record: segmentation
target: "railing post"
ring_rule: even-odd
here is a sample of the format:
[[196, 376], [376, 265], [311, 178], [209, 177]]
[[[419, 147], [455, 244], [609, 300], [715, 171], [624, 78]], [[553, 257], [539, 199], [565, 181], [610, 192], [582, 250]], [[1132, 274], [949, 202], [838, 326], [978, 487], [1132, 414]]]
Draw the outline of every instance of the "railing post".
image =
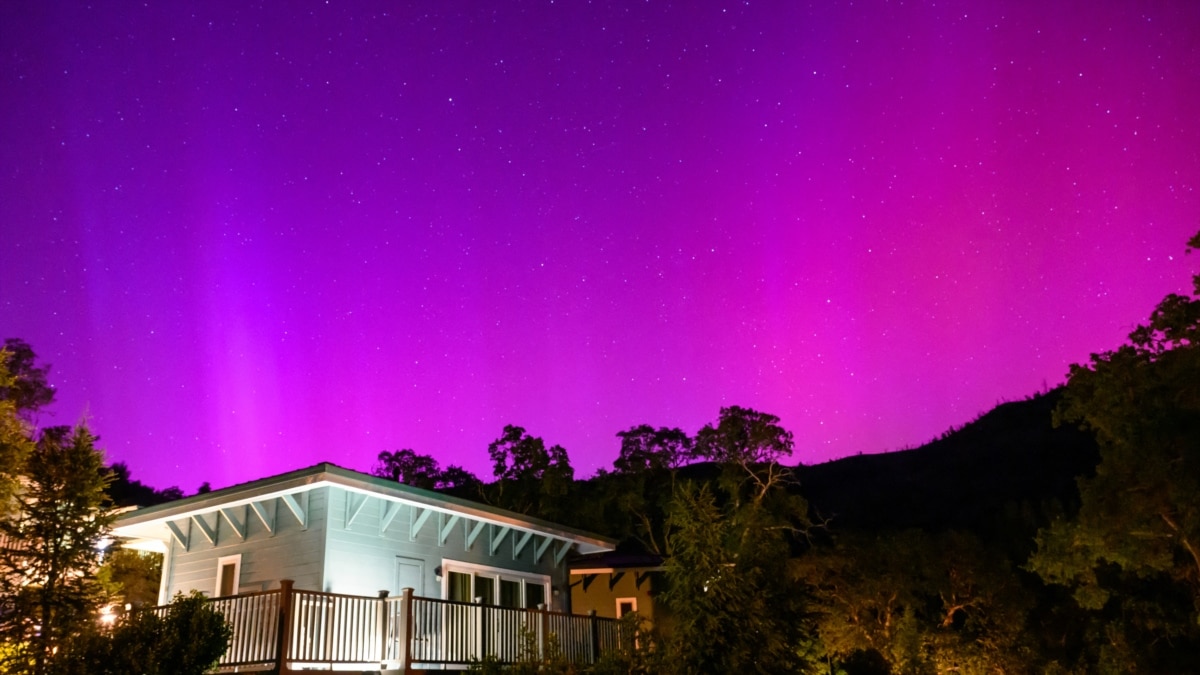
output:
[[294, 580], [284, 578], [280, 583], [280, 589], [277, 650], [275, 657], [275, 672], [281, 675], [290, 672], [287, 665], [287, 657], [290, 647], [292, 628], [292, 613]]
[[600, 650], [598, 630], [597, 614], [595, 609], [591, 609], [587, 612], [589, 627], [589, 631], [590, 647], [589, 651], [590, 659], [590, 664], [594, 664], [599, 660]]
[[475, 625], [476, 627], [474, 639], [474, 656], [481, 660], [485, 659], [487, 646], [485, 639], [486, 630], [484, 625], [485, 619], [483, 601], [483, 597], [475, 597], [473, 601], [474, 605], [472, 612], [475, 616]]
[[539, 658], [544, 659], [547, 657], [547, 646], [549, 635], [549, 621], [548, 606], [544, 603], [537, 604], [537, 610], [539, 614], [539, 627], [538, 644]]
[[401, 601], [399, 611], [400, 625], [397, 635], [399, 642], [398, 648], [399, 668], [402, 673], [411, 673], [412, 660], [411, 648], [414, 622], [413, 603], [413, 596], [414, 588], [406, 587], [401, 590]]
[[380, 648], [379, 657], [381, 664], [381, 671], [385, 668], [384, 661], [387, 661], [388, 625], [387, 599], [389, 595], [389, 590], [379, 590], [378, 595], [379, 601], [377, 605], [377, 622], [379, 633], [379, 642]]

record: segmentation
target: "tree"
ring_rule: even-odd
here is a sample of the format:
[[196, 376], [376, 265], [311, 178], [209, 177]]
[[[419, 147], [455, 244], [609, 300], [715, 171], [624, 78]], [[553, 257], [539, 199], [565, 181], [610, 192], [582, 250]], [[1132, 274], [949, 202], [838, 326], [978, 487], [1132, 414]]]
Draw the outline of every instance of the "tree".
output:
[[798, 672], [807, 667], [807, 658], [800, 646], [808, 643], [811, 630], [804, 587], [788, 574], [790, 553], [809, 528], [806, 500], [788, 491], [790, 474], [779, 469], [773, 462], [791, 450], [791, 433], [778, 426], [778, 418], [742, 408], [722, 408], [719, 424], [705, 426], [697, 436], [696, 452], [723, 464], [721, 480], [698, 488], [687, 482], [676, 485], [665, 528], [667, 592], [662, 596], [674, 623], [666, 646], [681, 672]]
[[448, 490], [452, 490], [460, 492], [467, 492], [480, 489], [482, 485], [480, 480], [473, 474], [468, 471], [464, 468], [456, 465], [450, 465], [440, 473], [438, 485], [439, 489]]
[[783, 458], [791, 455], [793, 448], [793, 438], [791, 432], [779, 425], [780, 419], [776, 416], [737, 406], [722, 408], [716, 425], [708, 424], [698, 432], [695, 443], [695, 453], [697, 457], [720, 463], [728, 463], [746, 466], [779, 462]]
[[123, 548], [116, 548], [106, 553], [102, 566], [97, 573], [97, 579], [103, 588], [108, 601], [120, 605], [130, 605], [134, 608], [152, 607], [158, 603], [158, 595], [161, 576], [163, 555], [157, 553]]
[[766, 494], [777, 484], [787, 483], [792, 480], [791, 471], [778, 464], [782, 459], [791, 455], [793, 448], [793, 435], [779, 424], [780, 420], [777, 416], [736, 406], [721, 409], [717, 425], [708, 424], [697, 433], [694, 448], [695, 456], [719, 463], [723, 469], [722, 483], [738, 499], [734, 486], [743, 485], [746, 477], [751, 478], [759, 494]]
[[642, 424], [616, 434], [622, 440], [618, 459], [614, 461], [614, 468], [619, 472], [628, 474], [647, 471], [654, 472], [675, 469], [691, 455], [693, 443], [686, 433], [677, 428], [660, 427], [656, 429], [649, 424]]
[[557, 515], [566, 523], [584, 529], [603, 533], [627, 543], [635, 539], [643, 550], [660, 555], [665, 554], [665, 542], [663, 538], [667, 507], [672, 499], [677, 472], [692, 456], [693, 440], [681, 429], [640, 424], [615, 434], [620, 440], [619, 456], [614, 462], [612, 472], [602, 468], [589, 480], [573, 482], [570, 487], [571, 508]]
[[548, 519], [555, 519], [563, 509], [564, 502], [572, 486], [574, 474], [565, 449], [558, 444], [547, 449], [541, 438], [531, 436], [520, 426], [506, 425], [501, 436], [488, 446], [489, 457], [493, 460], [495, 481], [490, 500], [505, 508], [524, 513], [533, 513]]
[[37, 357], [31, 346], [23, 340], [16, 338], [7, 338], [2, 351], [8, 355], [5, 359], [10, 380], [0, 383], [0, 402], [5, 401], [11, 402], [19, 414], [28, 422], [32, 422], [35, 413], [52, 402], [55, 395], [55, 389], [48, 384], [47, 378], [50, 369], [48, 365], [36, 366]]
[[1033, 598], [1021, 585], [1010, 562], [968, 533], [950, 532], [935, 535], [913, 530], [878, 535], [843, 533], [830, 545], [819, 546], [795, 560], [793, 573], [806, 584], [813, 596], [820, 642], [828, 657], [846, 665], [882, 662], [890, 672], [1020, 672], [1032, 663], [1025, 622]]
[[81, 424], [75, 428], [53, 427], [42, 432], [22, 470], [23, 485], [16, 498], [16, 510], [0, 521], [0, 532], [21, 545], [0, 552], [0, 636], [21, 648], [19, 663], [10, 664], [11, 672], [29, 672], [39, 675], [49, 672], [51, 656], [94, 618], [102, 594], [93, 574], [100, 561], [99, 543], [114, 517], [105, 510], [107, 477], [101, 454], [94, 448], [95, 437]]
[[384, 451], [377, 456], [378, 463], [372, 474], [381, 477], [391, 479], [410, 486], [431, 490], [435, 489], [440, 482], [441, 472], [437, 460], [430, 456], [418, 454], [410, 449], [403, 449], [392, 452]]
[[636, 538], [646, 550], [660, 555], [664, 553], [662, 534], [668, 504], [672, 497], [676, 471], [691, 455], [692, 439], [679, 428], [654, 427], [645, 423], [615, 434], [620, 440], [619, 456], [614, 462], [614, 472], [601, 471], [580, 490], [589, 493], [585, 509], [592, 510], [590, 528], [603, 530], [611, 536]]
[[143, 675], [200, 675], [210, 671], [228, 647], [231, 631], [222, 614], [197, 590], [188, 595], [177, 594], [163, 616], [147, 611], [134, 612], [107, 633], [92, 631], [70, 645], [61, 660], [56, 675], [126, 675], [134, 672]]
[[463, 489], [478, 485], [479, 481], [475, 476], [461, 467], [454, 465], [441, 469], [437, 460], [430, 456], [419, 454], [409, 448], [392, 452], [384, 451], [379, 453], [373, 475], [427, 490]]
[[765, 499], [736, 506], [720, 498], [710, 486], [682, 485], [678, 487], [669, 511], [666, 563], [667, 590], [661, 597], [669, 612], [672, 629], [666, 638], [667, 658], [679, 672], [762, 673], [802, 672], [807, 666], [799, 648], [811, 631], [804, 588], [787, 574], [792, 533], [798, 524], [772, 510]]
[[14, 358], [13, 353], [6, 348], [0, 350], [0, 517], [16, 509], [12, 501], [18, 486], [19, 467], [23, 466], [26, 458], [32, 450], [30, 426], [22, 416], [22, 408], [18, 406], [21, 397], [16, 394], [18, 390], [18, 376], [9, 369]]
[[[1056, 423], [1075, 423], [1096, 433], [1101, 459], [1094, 476], [1079, 478], [1081, 505], [1076, 517], [1060, 519], [1038, 534], [1038, 548], [1029, 564], [1046, 582], [1070, 587], [1080, 607], [1113, 619], [1105, 621], [1107, 665], [1119, 669], [1179, 670], [1178, 662], [1146, 663], [1147, 658], [1176, 658], [1162, 652], [1200, 649], [1200, 342], [1200, 298], [1171, 293], [1153, 310], [1148, 323], [1137, 327], [1129, 336], [1129, 344], [1092, 356], [1089, 363], [1070, 367], [1064, 398], [1055, 413]], [[1181, 616], [1171, 597], [1190, 598], [1190, 608]], [[1200, 248], [1199, 233], [1188, 242], [1188, 252]], [[1115, 644], [1140, 645], [1140, 649], [1113, 650]], [[1200, 297], [1200, 276], [1193, 276], [1194, 294]], [[1164, 585], [1176, 587], [1174, 592], [1163, 592]], [[1168, 641], [1149, 641], [1162, 636]]]
[[111, 479], [108, 490], [112, 504], [117, 507], [132, 506], [147, 507], [182, 498], [182, 491], [177, 487], [173, 487], [162, 490], [157, 490], [131, 477], [130, 468], [123, 462], [114, 462], [109, 467]]

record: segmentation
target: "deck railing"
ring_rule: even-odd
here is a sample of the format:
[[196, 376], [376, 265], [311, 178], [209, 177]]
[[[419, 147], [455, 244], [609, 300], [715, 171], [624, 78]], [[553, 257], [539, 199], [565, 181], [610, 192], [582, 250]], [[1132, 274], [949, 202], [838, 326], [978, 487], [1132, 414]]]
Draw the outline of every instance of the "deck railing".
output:
[[309, 668], [378, 670], [408, 672], [417, 665], [461, 666], [488, 658], [507, 663], [550, 655], [552, 648], [573, 664], [592, 664], [604, 653], [621, 649], [620, 624], [614, 620], [590, 615], [573, 615], [544, 609], [516, 609], [414, 596], [408, 587], [396, 598], [382, 592], [378, 597], [355, 596], [294, 589], [292, 581], [284, 579], [279, 590], [251, 593], [209, 600], [226, 618], [233, 630], [229, 647], [218, 663], [218, 671], [263, 670], [280, 673]]
[[235, 666], [249, 665], [274, 661], [279, 629], [279, 610], [282, 591], [270, 591], [266, 592], [210, 600], [214, 607], [223, 614], [233, 630], [228, 648], [222, 659], [222, 665]]
[[341, 595], [293, 589], [291, 631], [287, 656], [291, 663], [331, 663], [352, 664], [379, 663], [382, 659], [381, 655], [382, 639], [368, 639], [379, 635], [383, 618], [379, 598]]

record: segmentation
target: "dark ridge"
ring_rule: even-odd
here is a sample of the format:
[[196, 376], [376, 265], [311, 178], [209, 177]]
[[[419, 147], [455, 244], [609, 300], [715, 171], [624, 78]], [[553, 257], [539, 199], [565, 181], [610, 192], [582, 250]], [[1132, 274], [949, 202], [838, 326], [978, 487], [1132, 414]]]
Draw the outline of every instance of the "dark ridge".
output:
[[[966, 529], [987, 537], [1010, 525], [1005, 521], [1043, 521], [1057, 510], [1071, 511], [1078, 506], [1077, 476], [1093, 474], [1099, 456], [1094, 436], [1069, 425], [1054, 428], [1051, 414], [1063, 394], [1060, 389], [1022, 401], [1005, 403], [960, 428], [918, 448], [883, 454], [853, 456], [814, 466], [797, 468], [801, 492], [808, 500], [815, 519], [828, 520], [830, 529], [886, 530], [912, 528], [928, 530]], [[1026, 527], [1043, 524], [1039, 522], [1023, 522]]]

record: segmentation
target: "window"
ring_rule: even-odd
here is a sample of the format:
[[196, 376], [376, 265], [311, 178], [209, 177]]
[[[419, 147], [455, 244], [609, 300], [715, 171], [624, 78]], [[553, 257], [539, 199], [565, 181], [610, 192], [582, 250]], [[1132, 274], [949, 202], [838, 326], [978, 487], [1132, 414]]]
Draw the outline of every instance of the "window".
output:
[[545, 585], [540, 583], [535, 583], [525, 582], [525, 608], [534, 609], [540, 604], [546, 604], [545, 591]]
[[444, 582], [445, 597], [452, 601], [472, 602], [478, 599], [485, 604], [516, 608], [535, 608], [546, 601], [549, 576], [513, 571], [474, 564], [445, 561], [442, 567], [447, 570]]
[[616, 598], [616, 617], [619, 619], [630, 613], [637, 612], [637, 598]]
[[473, 575], [468, 573], [451, 571], [447, 577], [447, 582], [446, 597], [450, 600], [460, 602], [469, 602], [473, 601], [472, 587]]
[[475, 591], [474, 595], [481, 603], [489, 605], [495, 604], [495, 595], [494, 591], [495, 581], [493, 578], [476, 574], [474, 579], [475, 585]]
[[521, 608], [521, 601], [522, 581], [513, 579], [501, 579], [500, 584], [501, 592], [500, 601], [500, 605], [504, 607], [517, 608]]
[[215, 592], [216, 597], [225, 597], [235, 595], [239, 593], [241, 554], [219, 558], [217, 566], [217, 582]]

